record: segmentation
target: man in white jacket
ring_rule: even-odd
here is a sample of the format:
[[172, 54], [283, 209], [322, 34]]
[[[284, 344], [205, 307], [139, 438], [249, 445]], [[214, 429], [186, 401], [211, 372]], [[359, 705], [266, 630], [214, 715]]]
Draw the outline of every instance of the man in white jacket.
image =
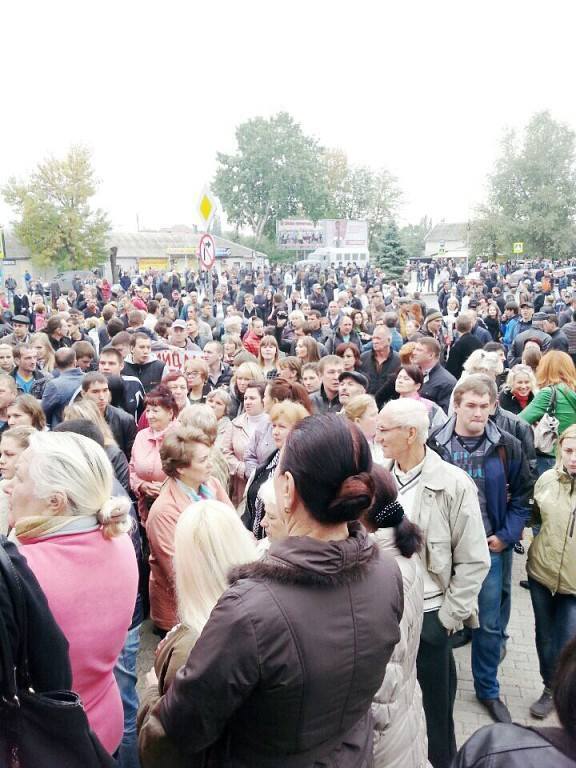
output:
[[447, 768], [456, 754], [453, 712], [457, 683], [456, 669], [449, 635], [465, 626], [478, 627], [477, 598], [491, 563], [475, 485], [464, 471], [447, 463], [426, 446], [429, 426], [428, 414], [424, 406], [412, 400], [402, 399], [390, 402], [380, 411], [376, 437], [398, 488], [398, 498], [410, 520], [419, 526], [423, 533], [425, 544], [420, 554], [424, 578], [424, 618], [417, 660], [417, 676], [421, 687], [429, 741], [428, 756], [434, 768]]

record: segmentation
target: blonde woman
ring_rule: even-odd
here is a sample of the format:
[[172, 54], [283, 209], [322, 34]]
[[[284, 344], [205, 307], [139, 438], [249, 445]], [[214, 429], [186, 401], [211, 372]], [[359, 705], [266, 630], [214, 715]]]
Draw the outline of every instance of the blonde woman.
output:
[[116, 478], [125, 490], [130, 494], [129, 469], [128, 460], [117, 444], [111, 430], [94, 401], [88, 398], [80, 398], [64, 409], [63, 415], [64, 421], [79, 420], [87, 420], [96, 425], [102, 434], [104, 442], [104, 449], [112, 465]]
[[37, 430], [44, 430], [46, 427], [46, 419], [39, 400], [31, 395], [27, 394], [19, 394], [14, 401], [7, 409], [7, 420], [10, 428], [18, 426], [30, 426]]
[[266, 386], [265, 381], [251, 381], [246, 384], [243, 403], [244, 407], [243, 411], [240, 415], [233, 419], [222, 442], [222, 451], [228, 463], [231, 479], [231, 495], [232, 503], [236, 506], [240, 503], [246, 486], [247, 477], [246, 464], [246, 451], [252, 435], [268, 422], [268, 416], [264, 410], [264, 393]]
[[107, 751], [112, 755], [119, 746], [124, 731], [124, 717], [120, 693], [113, 674], [115, 663], [125, 643], [127, 630], [131, 623], [138, 588], [138, 571], [135, 553], [130, 537], [129, 499], [112, 497], [113, 472], [106, 454], [96, 442], [83, 436], [70, 433], [35, 432], [17, 464], [15, 475], [6, 490], [10, 497], [9, 521], [14, 527], [21, 550], [44, 592], [53, 615], [68, 640], [73, 678], [73, 688], [81, 697], [90, 725]]
[[207, 500], [188, 506], [180, 515], [174, 532], [174, 568], [179, 624], [174, 627], [158, 648], [154, 668], [147, 677], [148, 688], [144, 692], [139, 713], [139, 739], [142, 761], [146, 768], [163, 768], [167, 766], [184, 766], [188, 763], [179, 755], [172, 742], [159, 736], [157, 715], [153, 711], [155, 705], [170, 686], [178, 669], [184, 665], [215, 605], [228, 587], [228, 573], [234, 567], [255, 561], [257, 557], [256, 546], [253, 537], [246, 531], [235, 512], [226, 505], [214, 500]]
[[251, 382], [261, 382], [265, 381], [265, 377], [259, 365], [255, 362], [243, 362], [236, 369], [230, 385], [230, 390], [231, 400], [228, 412], [229, 419], [233, 419], [242, 414], [244, 410], [244, 396], [247, 386]]
[[527, 562], [528, 579], [535, 620], [536, 646], [544, 689], [540, 698], [530, 706], [530, 714], [542, 720], [553, 711], [552, 684], [559, 655], [565, 646], [576, 634], [576, 538], [574, 534], [575, 503], [574, 496], [574, 479], [576, 475], [576, 425], [572, 424], [561, 434], [558, 441], [557, 458], [554, 466], [540, 476], [534, 488], [534, 523], [541, 527], [529, 548]]
[[269, 411], [274, 449], [265, 462], [256, 468], [252, 473], [246, 488], [245, 505], [242, 514], [242, 521], [258, 540], [262, 538], [267, 534], [262, 526], [262, 520], [266, 512], [266, 506], [264, 498], [261, 492], [264, 485], [273, 475], [279, 460], [280, 452], [291, 429], [298, 423], [310, 415], [309, 410], [301, 403], [286, 399], [272, 404]]
[[221, 448], [224, 437], [230, 423], [230, 419], [227, 414], [230, 406], [231, 400], [230, 394], [226, 389], [218, 388], [209, 392], [206, 399], [206, 403], [213, 411], [217, 421], [217, 431], [216, 444]]
[[30, 345], [37, 351], [37, 362], [38, 368], [44, 372], [52, 373], [55, 367], [55, 354], [51, 344], [46, 333], [42, 332], [38, 332], [33, 334], [30, 339]]
[[517, 415], [532, 401], [538, 389], [536, 378], [531, 367], [523, 364], [517, 364], [510, 369], [504, 386], [499, 396], [499, 405], [505, 410]]
[[9, 429], [3, 433], [0, 439], [0, 471], [2, 478], [0, 481], [0, 535], [7, 535], [8, 531], [8, 497], [4, 490], [8, 482], [13, 479], [16, 469], [17, 463], [22, 453], [28, 448], [31, 435], [36, 431], [33, 427], [21, 426]]
[[372, 455], [373, 460], [381, 465], [384, 461], [382, 450], [374, 441], [376, 430], [379, 411], [375, 399], [372, 395], [364, 394], [350, 398], [342, 407], [342, 412], [348, 420], [356, 424], [367, 439]]

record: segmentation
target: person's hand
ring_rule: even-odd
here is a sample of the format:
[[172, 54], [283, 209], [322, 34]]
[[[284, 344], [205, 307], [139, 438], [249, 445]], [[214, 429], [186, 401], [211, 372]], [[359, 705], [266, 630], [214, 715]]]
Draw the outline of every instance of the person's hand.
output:
[[143, 482], [141, 485], [141, 489], [144, 495], [152, 498], [156, 498], [159, 494], [161, 486], [161, 483], [152, 481], [150, 482]]
[[158, 687], [158, 679], [154, 668], [153, 666], [145, 676], [146, 686], [149, 687]]
[[488, 547], [490, 551], [498, 553], [503, 551], [507, 547], [496, 535], [492, 535], [487, 538]]

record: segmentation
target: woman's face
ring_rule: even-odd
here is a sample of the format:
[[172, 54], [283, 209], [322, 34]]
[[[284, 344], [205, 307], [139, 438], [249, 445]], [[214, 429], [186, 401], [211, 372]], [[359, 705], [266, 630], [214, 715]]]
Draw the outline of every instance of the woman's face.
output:
[[7, 410], [7, 419], [9, 427], [22, 426], [33, 426], [32, 420], [31, 416], [22, 410], [16, 405], [12, 405]]
[[190, 368], [185, 372], [188, 390], [188, 391], [195, 390], [199, 390], [203, 388], [204, 382], [201, 371]]
[[532, 386], [530, 377], [524, 374], [519, 374], [515, 377], [512, 390], [513, 394], [518, 394], [522, 397], [528, 396], [532, 390]]
[[401, 370], [396, 378], [395, 389], [398, 394], [403, 395], [411, 394], [418, 391], [421, 386], [411, 378], [405, 370]]
[[168, 383], [167, 386], [175, 400], [179, 410], [181, 410], [188, 404], [188, 400], [187, 396], [188, 392], [188, 387], [186, 377], [182, 377]]
[[312, 370], [308, 370], [303, 372], [302, 377], [302, 383], [308, 393], [311, 394], [319, 390], [321, 383], [319, 378], [317, 372]]
[[2, 479], [9, 480], [13, 479], [17, 464], [19, 458], [25, 449], [15, 440], [9, 436], [5, 435], [2, 439], [0, 445], [0, 471], [2, 475]]
[[266, 532], [266, 536], [272, 541], [277, 541], [287, 537], [288, 535], [287, 517], [283, 513], [279, 511], [276, 504], [267, 503], [265, 509], [265, 514], [261, 521], [261, 526]]
[[562, 447], [561, 454], [563, 465], [570, 475], [576, 475], [576, 438], [571, 437], [569, 438], [565, 438], [562, 442]]
[[244, 375], [240, 375], [236, 377], [236, 386], [240, 394], [245, 394], [247, 386], [253, 380], [249, 377]]
[[307, 348], [305, 344], [301, 338], [297, 343], [295, 349], [297, 357], [303, 361], [307, 360], [308, 352]]
[[39, 341], [35, 341], [32, 345], [32, 347], [36, 350], [37, 354], [37, 360], [40, 361], [44, 361], [45, 357], [45, 352], [44, 345], [40, 342]]
[[288, 434], [292, 428], [293, 425], [288, 422], [284, 417], [279, 417], [272, 425], [272, 435], [276, 448], [280, 449], [284, 444]]
[[215, 396], [209, 400], [208, 399], [208, 404], [212, 409], [217, 419], [220, 420], [225, 415], [226, 411], [226, 405], [219, 397]]
[[355, 420], [358, 426], [368, 441], [372, 441], [375, 436], [379, 412], [376, 403], [371, 403], [366, 409], [362, 417]]
[[247, 415], [252, 416], [256, 416], [263, 413], [264, 407], [263, 399], [261, 397], [259, 391], [255, 388], [247, 387], [244, 397], [244, 409]]
[[344, 370], [350, 371], [355, 369], [356, 359], [354, 354], [351, 349], [346, 349], [343, 354], [342, 357], [344, 364]]
[[353, 316], [353, 321], [354, 325], [358, 327], [362, 325], [364, 321], [364, 318], [362, 312], [355, 312]]
[[271, 362], [275, 360], [276, 354], [276, 347], [273, 345], [262, 346], [261, 344], [260, 349], [262, 359], [266, 362]]
[[160, 405], [154, 404], [149, 404], [146, 408], [147, 417], [149, 424], [153, 431], [158, 432], [162, 431], [167, 428], [170, 423], [173, 419], [172, 411]]
[[290, 382], [297, 382], [298, 378], [297, 372], [290, 367], [286, 366], [281, 368], [278, 373], [278, 377]]
[[488, 316], [496, 319], [498, 314], [498, 310], [496, 306], [492, 305], [491, 304], [488, 308]]
[[4, 489], [9, 498], [9, 506], [8, 520], [10, 525], [14, 526], [17, 521], [23, 518], [33, 516], [45, 516], [50, 515], [50, 507], [46, 500], [37, 498], [31, 491], [34, 485], [30, 474], [31, 462], [33, 458], [31, 450], [27, 449], [19, 455], [13, 477], [6, 485]]
[[188, 467], [180, 471], [182, 480], [189, 486], [196, 489], [202, 484], [206, 483], [210, 476], [212, 471], [211, 448], [200, 443], [196, 443], [194, 447], [192, 461]]

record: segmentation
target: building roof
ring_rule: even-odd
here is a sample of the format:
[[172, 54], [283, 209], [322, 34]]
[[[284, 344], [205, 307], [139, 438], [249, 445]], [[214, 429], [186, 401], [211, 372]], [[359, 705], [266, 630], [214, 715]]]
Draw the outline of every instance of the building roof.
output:
[[[202, 234], [185, 227], [176, 227], [170, 230], [130, 232], [111, 231], [106, 240], [107, 247], [117, 246], [119, 259], [155, 259], [166, 258], [169, 254], [178, 255], [187, 251], [196, 251]], [[218, 236], [214, 236], [215, 244], [217, 249], [230, 249], [229, 259], [240, 259], [267, 258], [266, 254], [251, 249], [239, 244]], [[6, 258], [18, 260], [30, 258], [30, 251], [10, 232], [5, 229]]]
[[425, 241], [430, 242], [440, 242], [455, 241], [466, 242], [469, 226], [468, 222], [460, 222], [456, 223], [440, 223], [432, 227], [432, 228], [425, 237]]

